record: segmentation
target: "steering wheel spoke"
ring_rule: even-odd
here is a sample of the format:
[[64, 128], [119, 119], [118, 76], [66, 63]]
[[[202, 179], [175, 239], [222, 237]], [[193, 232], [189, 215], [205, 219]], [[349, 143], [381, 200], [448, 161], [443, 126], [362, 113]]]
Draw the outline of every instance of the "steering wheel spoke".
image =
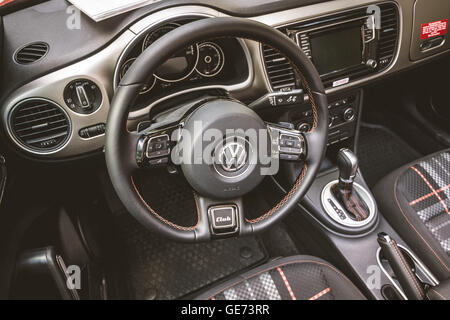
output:
[[[179, 27], [152, 43], [151, 47], [139, 56], [122, 79], [114, 95], [107, 122], [105, 151], [108, 170], [113, 185], [119, 197], [128, 211], [147, 228], [175, 240], [188, 242], [203, 241], [262, 232], [288, 214], [307, 192], [319, 170], [326, 148], [328, 125], [328, 102], [320, 76], [310, 60], [292, 40], [271, 27], [248, 19], [221, 17], [212, 19], [202, 19]], [[170, 114], [161, 112], [153, 119], [154, 125], [142, 132], [124, 134], [130, 107], [135, 101], [143, 86], [157, 69], [182, 48], [196, 42], [223, 37], [238, 37], [260, 42], [275, 48], [284, 54], [295, 68], [302, 82], [303, 91], [269, 94], [250, 106], [239, 101], [222, 96], [203, 98], [179, 108]], [[142, 199], [131, 177], [134, 170], [169, 164], [173, 158], [175, 164], [179, 164], [186, 180], [195, 191], [197, 205], [200, 222], [194, 227], [185, 228], [166, 220]], [[304, 169], [291, 189], [280, 202], [256, 220], [245, 220], [242, 197], [254, 190], [263, 180], [265, 176], [278, 173], [278, 161], [305, 162]], [[253, 109], [282, 106], [286, 102], [302, 102], [307, 94], [314, 114], [314, 130], [308, 135], [281, 125], [265, 123]], [[184, 134], [179, 137], [173, 134], [180, 123]]]
[[228, 200], [215, 200], [196, 194], [196, 198], [200, 217], [200, 223], [196, 230], [198, 240], [206, 240], [224, 238], [245, 233], [247, 229], [244, 217], [243, 199], [241, 197]]

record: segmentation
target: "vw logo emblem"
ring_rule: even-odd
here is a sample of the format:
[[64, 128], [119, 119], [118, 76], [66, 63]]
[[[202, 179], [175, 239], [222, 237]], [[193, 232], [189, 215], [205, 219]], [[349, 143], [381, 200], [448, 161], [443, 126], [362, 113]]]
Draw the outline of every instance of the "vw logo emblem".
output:
[[225, 145], [221, 151], [220, 156], [220, 162], [224, 171], [231, 172], [235, 172], [241, 169], [246, 164], [247, 158], [247, 153], [245, 145], [239, 142], [230, 142]]

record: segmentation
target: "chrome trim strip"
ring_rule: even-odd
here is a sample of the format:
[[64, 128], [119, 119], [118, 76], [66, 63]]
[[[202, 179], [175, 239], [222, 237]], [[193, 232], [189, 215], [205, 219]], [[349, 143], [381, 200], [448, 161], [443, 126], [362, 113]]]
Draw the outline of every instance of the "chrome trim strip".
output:
[[404, 300], [408, 300], [404, 292], [400, 287], [393, 279], [386, 270], [381, 262], [381, 248], [378, 248], [376, 255], [377, 262], [380, 268], [384, 274], [398, 292], [402, 297]]
[[[290, 32], [295, 33], [297, 42], [297, 45], [301, 45], [298, 38], [298, 34], [301, 33], [307, 33], [313, 31], [324, 29], [348, 23], [355, 21], [362, 20], [373, 16], [371, 15], [364, 15], [366, 16], [361, 16], [356, 18], [348, 19], [337, 22], [332, 23], [304, 30], [289, 30], [288, 28], [288, 32]], [[372, 30], [375, 30], [375, 27], [373, 27]]]
[[327, 214], [331, 218], [336, 222], [342, 225], [355, 228], [358, 227], [363, 227], [371, 223], [376, 216], [376, 206], [375, 201], [367, 189], [357, 183], [354, 183], [354, 187], [358, 192], [361, 197], [366, 203], [369, 209], [369, 215], [366, 220], [360, 221], [355, 221], [349, 218], [348, 216], [346, 220], [341, 220], [328, 201], [330, 199], [332, 199], [337, 207], [344, 212], [346, 211], [336, 199], [331, 191], [332, 186], [337, 184], [340, 181], [336, 180], [327, 184], [323, 189], [321, 195], [321, 200], [322, 206]]

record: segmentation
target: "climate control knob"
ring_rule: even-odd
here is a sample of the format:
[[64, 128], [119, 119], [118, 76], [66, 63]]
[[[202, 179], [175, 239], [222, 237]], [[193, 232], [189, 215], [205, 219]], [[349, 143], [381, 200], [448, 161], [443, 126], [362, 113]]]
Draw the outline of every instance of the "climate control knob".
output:
[[344, 121], [349, 122], [354, 120], [356, 115], [355, 116], [355, 111], [352, 107], [348, 108], [344, 111], [343, 116]]
[[368, 59], [370, 60], [367, 60], [366, 64], [369, 68], [374, 69], [376, 69], [378, 65], [378, 62], [377, 61], [373, 59]]

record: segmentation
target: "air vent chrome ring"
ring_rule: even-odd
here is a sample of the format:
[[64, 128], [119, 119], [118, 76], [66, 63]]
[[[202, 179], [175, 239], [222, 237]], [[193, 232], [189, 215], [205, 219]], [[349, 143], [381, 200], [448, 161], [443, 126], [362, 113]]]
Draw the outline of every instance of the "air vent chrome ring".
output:
[[29, 43], [17, 49], [14, 54], [13, 57], [14, 62], [21, 65], [29, 65], [37, 62], [41, 60], [48, 54], [50, 47], [48, 43], [40, 41]]
[[[70, 116], [63, 107], [53, 101], [44, 98], [36, 97], [23, 100], [15, 104], [11, 109], [8, 116], [8, 132], [15, 143], [22, 149], [36, 155], [47, 155], [56, 153], [65, 147], [72, 137], [72, 125]], [[31, 110], [36, 108], [36, 112], [18, 116], [20, 112]], [[16, 121], [19, 117], [23, 120], [21, 123]], [[46, 131], [38, 131], [45, 128]]]

